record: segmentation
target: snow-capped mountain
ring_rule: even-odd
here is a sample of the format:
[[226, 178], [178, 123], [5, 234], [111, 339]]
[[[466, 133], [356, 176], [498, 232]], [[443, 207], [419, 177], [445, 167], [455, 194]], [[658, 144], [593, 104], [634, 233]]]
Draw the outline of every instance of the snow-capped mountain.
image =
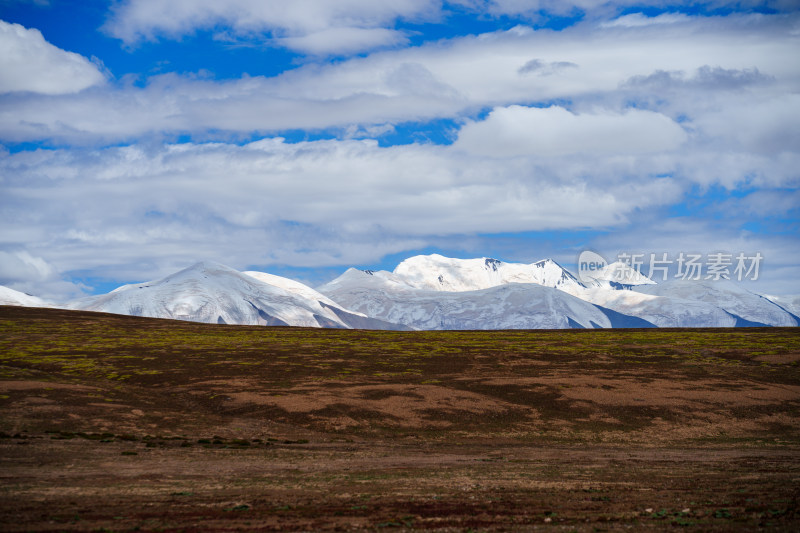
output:
[[[477, 291], [520, 284], [533, 284], [556, 289], [591, 305], [606, 316], [612, 327], [727, 327], [755, 325], [792, 326], [799, 324], [795, 317], [770, 301], [729, 282], [707, 282], [688, 285], [682, 282], [656, 283], [628, 265], [618, 262], [607, 265], [591, 281], [582, 282], [551, 259], [530, 264], [508, 263], [489, 258], [469, 259], [454, 259], [436, 255], [407, 258], [393, 272], [348, 270], [344, 275], [317, 289], [343, 305], [369, 315], [424, 328], [440, 329], [444, 323], [460, 325], [460, 320], [441, 318], [444, 313], [464, 315], [455, 302], [459, 301], [464, 309], [477, 313], [477, 305], [483, 305], [489, 322], [498, 326], [504, 321], [496, 316], [500, 311], [517, 317], [527, 311], [510, 307], [509, 301], [528, 309], [543, 305], [543, 300], [534, 298], [529, 301], [504, 296], [504, 305], [493, 307], [489, 297]], [[606, 322], [591, 318], [584, 307], [583, 320], [564, 312], [561, 323], [592, 324], [605, 327]], [[448, 304], [433, 308], [436, 298]], [[436, 292], [459, 294], [451, 297], [443, 295], [435, 296]]]
[[800, 295], [775, 296], [771, 295], [764, 295], [764, 297], [775, 303], [787, 311], [791, 313], [800, 321]]
[[350, 328], [365, 329], [400, 330], [412, 329], [397, 323], [388, 322], [357, 312], [346, 309], [326, 296], [306, 285], [291, 279], [263, 272], [251, 271], [245, 271], [244, 274], [267, 284], [284, 289], [301, 297], [311, 302], [316, 301], [323, 307], [331, 311]]
[[396, 277], [414, 288], [438, 291], [459, 292], [484, 289], [512, 283], [530, 283], [564, 290], [584, 286], [574, 276], [555, 262], [549, 259], [530, 264], [503, 262], [493, 258], [461, 259], [448, 258], [437, 254], [415, 256], [402, 261], [393, 272]]
[[0, 305], [5, 305], [31, 307], [54, 307], [54, 305], [49, 303], [42, 299], [4, 286], [0, 286]]
[[617, 289], [607, 286], [597, 286], [579, 291], [575, 295], [580, 298], [603, 308], [612, 310], [625, 316], [636, 317], [644, 320], [658, 327], [733, 327], [737, 325], [737, 319], [723, 309], [710, 303], [683, 299], [673, 297], [653, 295], [624, 289]]
[[726, 280], [707, 281], [703, 280], [672, 280], [653, 285], [642, 285], [632, 288], [636, 292], [651, 295], [663, 296], [680, 299], [686, 301], [707, 303], [724, 310], [734, 318], [736, 326], [785, 326], [790, 327], [799, 325], [796, 318], [779, 305], [760, 295], [753, 293], [730, 281]]
[[[545, 328], [799, 326], [800, 298], [763, 297], [729, 281], [669, 281], [657, 284], [626, 264], [611, 263], [584, 282], [550, 259], [528, 264], [503, 262], [492, 258], [456, 259], [435, 255], [408, 257], [393, 272], [350, 270], [316, 290], [299, 282], [262, 272], [240, 272], [218, 263], [203, 262], [156, 281], [121, 286], [108, 294], [90, 297], [67, 304], [67, 308], [215, 323], [373, 329], [522, 329]], [[47, 301], [0, 286], [0, 305], [56, 307]]]
[[653, 285], [656, 283], [650, 279], [639, 271], [629, 265], [619, 261], [617, 261], [607, 265], [596, 272], [591, 276], [594, 279], [589, 283], [584, 283], [584, 285], [601, 287], [616, 289], [630, 288], [641, 285]]
[[375, 328], [389, 329], [387, 324], [374, 321], [365, 316], [342, 309], [327, 298], [308, 287], [301, 288], [299, 283], [268, 275], [260, 276], [273, 282], [264, 281], [217, 263], [201, 262], [157, 281], [123, 286], [105, 295], [86, 299], [73, 303], [71, 307], [87, 310], [139, 316], [176, 319], [210, 323], [252, 325], [283, 325], [317, 327], [350, 328], [350, 319], [363, 327], [370, 325]]
[[411, 285], [396, 273], [363, 271], [349, 269], [344, 275], [317, 289], [346, 307], [383, 320], [405, 324], [418, 329], [551, 329], [612, 327], [611, 320], [603, 311], [593, 305], [554, 288], [532, 283], [506, 283], [484, 289], [461, 291], [449, 291], [421, 289]]

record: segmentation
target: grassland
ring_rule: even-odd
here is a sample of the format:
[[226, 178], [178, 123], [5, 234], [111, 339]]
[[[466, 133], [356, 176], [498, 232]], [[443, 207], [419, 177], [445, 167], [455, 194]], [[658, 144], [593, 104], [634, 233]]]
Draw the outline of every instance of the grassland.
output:
[[69, 311], [0, 307], [0, 528], [5, 531], [435, 530], [577, 531], [682, 528], [708, 531], [800, 529], [800, 330], [774, 328], [671, 330], [384, 332], [219, 326]]

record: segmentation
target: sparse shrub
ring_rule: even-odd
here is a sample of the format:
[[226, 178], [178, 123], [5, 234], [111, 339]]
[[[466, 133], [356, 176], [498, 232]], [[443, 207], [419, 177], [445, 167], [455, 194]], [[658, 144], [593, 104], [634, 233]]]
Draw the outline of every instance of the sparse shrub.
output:
[[716, 510], [714, 513], [714, 517], [717, 518], [721, 518], [728, 519], [732, 518], [732, 513], [726, 508], [721, 508], [723, 509]]
[[246, 511], [250, 509], [250, 506], [246, 504], [241, 504], [239, 505], [234, 506], [227, 508], [223, 510], [227, 512], [234, 511]]

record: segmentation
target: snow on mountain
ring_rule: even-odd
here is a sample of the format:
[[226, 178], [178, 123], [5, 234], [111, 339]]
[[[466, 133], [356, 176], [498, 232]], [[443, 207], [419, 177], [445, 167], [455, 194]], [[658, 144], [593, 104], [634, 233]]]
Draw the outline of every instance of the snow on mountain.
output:
[[640, 285], [655, 285], [656, 283], [636, 269], [625, 263], [617, 261], [607, 265], [591, 276], [596, 283], [592, 285], [610, 288], [628, 288]]
[[[795, 317], [767, 300], [729, 283], [711, 282], [688, 285], [670, 282], [659, 285], [626, 264], [617, 261], [599, 271], [596, 280], [583, 283], [551, 259], [531, 264], [506, 263], [492, 259], [451, 259], [436, 254], [405, 259], [393, 272], [349, 270], [339, 278], [318, 289], [347, 307], [361, 311], [369, 315], [426, 329], [430, 327], [438, 329], [444, 324], [456, 329], [463, 323], [474, 324], [478, 319], [467, 315], [479, 315], [478, 303], [485, 306], [486, 322], [494, 327], [508, 327], [531, 309], [544, 304], [541, 299], [534, 298], [529, 302], [512, 298], [506, 294], [502, 303], [493, 302], [484, 294], [470, 294], [477, 291], [523, 283], [558, 289], [589, 304], [604, 314], [614, 327], [730, 327], [748, 325], [796, 325]], [[516, 317], [505, 321], [497, 315], [500, 311]], [[591, 323], [601, 325], [600, 320], [576, 321], [583, 325]], [[536, 320], [530, 318], [528, 327], [561, 327], [557, 326], [535, 326]], [[440, 293], [459, 293], [458, 297], [450, 298]], [[461, 318], [446, 318], [448, 312]], [[513, 302], [521, 308], [512, 308], [509, 302]]]
[[[508, 263], [489, 258], [453, 259], [438, 255], [414, 256], [400, 263], [393, 272], [348, 269], [343, 275], [315, 290], [299, 282], [262, 272], [240, 272], [217, 263], [203, 262], [156, 281], [121, 286], [110, 293], [73, 302], [71, 308], [133, 315], [217, 323], [375, 329], [520, 329], [586, 327], [679, 327], [800, 326], [800, 297], [763, 297], [729, 281], [694, 281], [674, 280], [658, 284], [623, 263], [608, 264], [595, 279], [584, 283], [550, 259], [530, 264]], [[0, 305], [53, 306], [42, 300], [0, 285]]]
[[[713, 281], [699, 280], [671, 280], [655, 285], [640, 285], [632, 289], [637, 292], [650, 295], [663, 296], [697, 302], [704, 302], [722, 309], [734, 317], [737, 326], [796, 326], [800, 325], [794, 316], [775, 303], [766, 298], [751, 292], [728, 280], [717, 280]], [[706, 324], [696, 324], [701, 326]]]
[[489, 288], [511, 283], [534, 283], [540, 285], [569, 291], [583, 285], [570, 273], [555, 262], [549, 259], [530, 264], [503, 262], [492, 258], [462, 259], [449, 258], [436, 254], [415, 256], [402, 261], [395, 269], [393, 273], [399, 280], [419, 289], [452, 292], [459, 292]]
[[556, 288], [569, 293], [578, 290], [584, 286], [575, 276], [551, 259], [545, 259], [529, 265], [528, 273], [530, 277], [530, 283], [536, 283], [548, 287]]
[[401, 277], [396, 273], [363, 271], [349, 269], [344, 275], [317, 289], [342, 305], [370, 316], [420, 329], [551, 329], [611, 327], [610, 319], [597, 307], [554, 288], [532, 283], [525, 284], [509, 283], [484, 289], [464, 291], [449, 291], [421, 289], [406, 283], [407, 278]]
[[767, 295], [762, 295], [766, 298], [780, 306], [785, 310], [793, 314], [796, 318], [800, 318], [800, 295], [779, 296]]
[[272, 286], [281, 288], [308, 300], [316, 300], [331, 306], [337, 306], [337, 304], [324, 295], [310, 287], [299, 282], [291, 279], [263, 272], [251, 271], [245, 271], [240, 273]]
[[297, 281], [267, 273], [247, 270], [244, 274], [270, 285], [282, 288], [310, 301], [316, 301], [323, 307], [331, 311], [344, 323], [349, 327], [359, 329], [406, 330], [411, 329], [403, 325], [387, 322], [361, 313], [346, 309], [323, 294], [312, 288]]
[[724, 310], [710, 303], [666, 296], [653, 295], [624, 289], [618, 290], [608, 287], [599, 286], [586, 289], [574, 295], [586, 301], [629, 317], [636, 317], [644, 320], [658, 327], [734, 327], [737, 322], [736, 318]]
[[[123, 286], [108, 294], [82, 300], [72, 305], [79, 309], [129, 315], [177, 319], [201, 322], [252, 325], [281, 325], [346, 328], [348, 324], [337, 315], [321, 294], [319, 300], [308, 296], [316, 292], [309, 288], [305, 291], [288, 282], [271, 284], [241, 273], [224, 265], [211, 262], [201, 262], [157, 281]], [[288, 290], [285, 286], [292, 286], [294, 290]]]
[[53, 305], [40, 298], [3, 286], [0, 286], [0, 305], [5, 305], [31, 307], [54, 307]]
[[[359, 270], [354, 268], [348, 268], [347, 271], [337, 278], [315, 289], [324, 295], [333, 299], [330, 295], [339, 292], [345, 292], [355, 288], [362, 287], [372, 289], [378, 289], [390, 291], [414, 291], [419, 289], [407, 283], [403, 279], [391, 272], [385, 271]], [[355, 309], [347, 306], [350, 309]]]

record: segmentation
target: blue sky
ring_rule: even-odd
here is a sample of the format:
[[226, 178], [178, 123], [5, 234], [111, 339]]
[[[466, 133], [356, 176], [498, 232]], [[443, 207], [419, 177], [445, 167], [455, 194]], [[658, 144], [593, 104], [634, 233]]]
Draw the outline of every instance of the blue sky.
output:
[[351, 266], [391, 270], [403, 258], [422, 252], [529, 262], [550, 257], [571, 268], [584, 248], [613, 259], [618, 253], [762, 253], [761, 278], [747, 287], [768, 294], [799, 294], [800, 166], [800, 11], [794, 1], [680, 2], [513, 0], [299, 0], [292, 2], [260, 0], [125, 0], [110, 2], [0, 0], [0, 284], [59, 301], [161, 276], [201, 260], [216, 260], [241, 270], [258, 269], [319, 285]]

